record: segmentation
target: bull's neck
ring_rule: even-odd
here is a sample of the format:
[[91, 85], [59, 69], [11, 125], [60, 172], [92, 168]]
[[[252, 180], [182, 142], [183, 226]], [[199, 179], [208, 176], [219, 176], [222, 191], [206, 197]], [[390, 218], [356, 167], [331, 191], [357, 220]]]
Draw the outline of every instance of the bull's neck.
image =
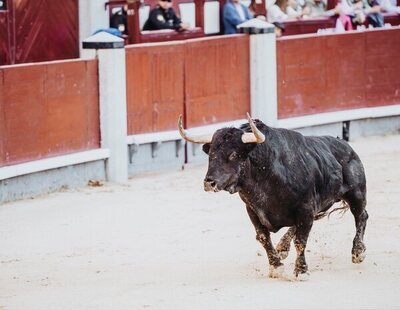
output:
[[272, 160], [271, 162], [272, 155], [271, 150], [266, 143], [264, 143], [259, 145], [250, 153], [249, 157], [242, 167], [239, 179], [240, 192], [250, 193], [254, 191], [254, 188], [258, 187], [261, 185], [266, 185], [265, 182], [269, 179], [268, 177], [272, 172]]

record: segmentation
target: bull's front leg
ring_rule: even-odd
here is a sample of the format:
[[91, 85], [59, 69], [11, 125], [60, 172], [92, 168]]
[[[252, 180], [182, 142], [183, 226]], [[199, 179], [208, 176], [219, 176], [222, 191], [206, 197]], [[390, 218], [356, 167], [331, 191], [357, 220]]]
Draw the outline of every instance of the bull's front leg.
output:
[[269, 269], [269, 278], [277, 278], [282, 276], [284, 271], [283, 264], [281, 263], [279, 255], [273, 246], [270, 236], [270, 233], [266, 227], [262, 225], [256, 213], [248, 206], [246, 206], [249, 216], [256, 230], [256, 238], [262, 245], [266, 251], [268, 258], [270, 268]]
[[306, 279], [308, 275], [307, 273], [308, 269], [305, 257], [305, 251], [307, 243], [307, 240], [313, 224], [313, 215], [311, 211], [304, 210], [299, 212], [297, 218], [295, 235], [294, 242], [297, 254], [297, 256], [295, 264], [294, 275], [301, 280]]

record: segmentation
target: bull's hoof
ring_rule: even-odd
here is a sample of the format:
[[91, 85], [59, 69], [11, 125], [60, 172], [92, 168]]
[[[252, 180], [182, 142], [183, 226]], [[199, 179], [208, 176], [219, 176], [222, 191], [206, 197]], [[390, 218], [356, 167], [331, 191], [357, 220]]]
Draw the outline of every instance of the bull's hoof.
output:
[[305, 264], [301, 264], [297, 262], [296, 261], [296, 265], [294, 271], [295, 280], [300, 281], [307, 281], [309, 277], [308, 268], [309, 267]]
[[308, 281], [310, 277], [310, 275], [307, 271], [306, 273], [299, 273], [296, 275], [295, 273], [295, 280], [303, 282]]
[[365, 255], [366, 248], [364, 244], [362, 243], [358, 243], [352, 250], [352, 262], [356, 264], [363, 262], [365, 258], [366, 254]]
[[283, 260], [287, 258], [289, 253], [289, 251], [278, 251], [278, 254], [281, 260]]
[[354, 264], [358, 264], [363, 262], [365, 258], [366, 255], [365, 252], [361, 252], [363, 253], [356, 254], [352, 254], [352, 261]]
[[285, 272], [284, 265], [281, 265], [277, 267], [275, 266], [270, 265], [269, 271], [269, 275], [267, 275], [271, 278], [284, 278]]

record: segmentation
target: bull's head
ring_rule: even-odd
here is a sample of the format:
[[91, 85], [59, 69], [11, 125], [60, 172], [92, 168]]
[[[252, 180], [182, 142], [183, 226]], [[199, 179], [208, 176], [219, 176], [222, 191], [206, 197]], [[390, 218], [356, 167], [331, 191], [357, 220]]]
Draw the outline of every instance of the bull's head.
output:
[[247, 115], [250, 127], [253, 132], [244, 132], [243, 130], [235, 128], [225, 128], [217, 130], [213, 135], [195, 136], [191, 136], [183, 129], [182, 120], [182, 116], [179, 117], [178, 126], [181, 136], [188, 142], [203, 144], [203, 151], [209, 155], [209, 164], [207, 173], [204, 182], [204, 187], [205, 191], [212, 191], [216, 192], [222, 190], [226, 190], [232, 194], [236, 192], [240, 189], [238, 182], [242, 171], [246, 164], [249, 152], [254, 148], [257, 143], [261, 143], [265, 141], [265, 136], [258, 129], [251, 118], [249, 114]]

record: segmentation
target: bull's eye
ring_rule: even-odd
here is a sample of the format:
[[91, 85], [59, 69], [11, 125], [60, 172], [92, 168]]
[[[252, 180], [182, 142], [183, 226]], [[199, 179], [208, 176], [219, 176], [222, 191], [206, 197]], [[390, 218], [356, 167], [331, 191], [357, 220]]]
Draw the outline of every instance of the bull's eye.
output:
[[237, 153], [236, 152], [232, 152], [229, 156], [229, 160], [232, 161], [236, 159], [237, 157]]

